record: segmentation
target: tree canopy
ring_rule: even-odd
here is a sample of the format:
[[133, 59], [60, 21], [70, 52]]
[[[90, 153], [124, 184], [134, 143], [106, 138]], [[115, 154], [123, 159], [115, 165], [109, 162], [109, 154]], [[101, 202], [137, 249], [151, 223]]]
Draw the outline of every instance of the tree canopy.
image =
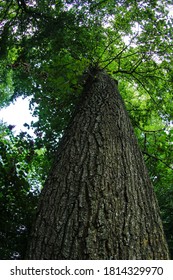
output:
[[[38, 194], [51, 164], [54, 152], [74, 110], [91, 66], [98, 66], [108, 72], [113, 78], [117, 80], [120, 92], [124, 100], [134, 128], [159, 200], [164, 227], [171, 253], [173, 252], [173, 238], [171, 230], [173, 225], [173, 218], [171, 214], [173, 207], [173, 148], [173, 125], [172, 121], [173, 81], [173, 35], [171, 10], [173, 9], [171, 0], [164, 1], [150, 0], [145, 1], [125, 0], [113, 1], [109, 0], [87, 1], [43, 0], [37, 1], [11, 0], [9, 1], [0, 1], [0, 102], [1, 108], [7, 106], [19, 96], [31, 97], [30, 108], [34, 108], [34, 115], [38, 117], [38, 121], [31, 124], [35, 131], [35, 138], [31, 138], [27, 133], [14, 136], [11, 127], [1, 123], [0, 146], [1, 152], [0, 156], [1, 174], [0, 198], [4, 217], [1, 226], [0, 236], [1, 240], [7, 239], [16, 240], [8, 243], [8, 252], [1, 246], [2, 258], [15, 258], [16, 251], [21, 259], [25, 250], [19, 246], [25, 232], [25, 245], [27, 237], [26, 228], [29, 232], [31, 221], [28, 217], [33, 216]], [[9, 217], [13, 217], [12, 222]]]

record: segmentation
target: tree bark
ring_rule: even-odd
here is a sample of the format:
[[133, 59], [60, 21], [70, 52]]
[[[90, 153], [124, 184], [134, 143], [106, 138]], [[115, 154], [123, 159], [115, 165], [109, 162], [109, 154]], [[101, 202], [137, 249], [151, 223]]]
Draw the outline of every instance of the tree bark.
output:
[[80, 259], [84, 260], [99, 259], [153, 259], [169, 259], [168, 249], [165, 239], [156, 198], [145, 165], [142, 154], [140, 150], [131, 124], [122, 99], [117, 88], [117, 83], [102, 70], [93, 69], [90, 73], [85, 85], [79, 104], [59, 146], [56, 156], [56, 160], [41, 195], [35, 224], [33, 230], [27, 256], [28, 259]]

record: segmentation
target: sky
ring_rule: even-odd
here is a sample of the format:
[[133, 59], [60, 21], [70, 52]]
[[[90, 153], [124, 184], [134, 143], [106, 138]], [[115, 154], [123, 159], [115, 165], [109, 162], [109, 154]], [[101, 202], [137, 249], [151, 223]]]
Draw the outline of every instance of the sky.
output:
[[17, 134], [21, 131], [25, 131], [29, 132], [30, 135], [33, 135], [33, 131], [31, 130], [28, 131], [28, 129], [22, 125], [25, 123], [30, 124], [32, 120], [36, 122], [37, 118], [33, 117], [30, 111], [29, 110], [29, 100], [28, 98], [22, 99], [22, 97], [19, 97], [14, 104], [12, 104], [7, 107], [0, 110], [0, 120], [8, 124], [9, 125], [15, 125], [15, 127], [13, 130], [14, 133]]

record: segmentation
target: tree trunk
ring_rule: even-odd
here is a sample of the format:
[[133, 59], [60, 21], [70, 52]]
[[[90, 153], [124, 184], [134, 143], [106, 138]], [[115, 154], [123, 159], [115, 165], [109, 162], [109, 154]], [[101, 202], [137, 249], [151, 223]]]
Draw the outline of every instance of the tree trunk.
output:
[[27, 257], [29, 259], [133, 259], [169, 259], [167, 246], [164, 235], [157, 202], [137, 141], [123, 102], [117, 88], [117, 83], [103, 71], [95, 69], [90, 73], [85, 85], [82, 96], [75, 114], [60, 143], [56, 156], [56, 160], [41, 195], [35, 224], [32, 234]]

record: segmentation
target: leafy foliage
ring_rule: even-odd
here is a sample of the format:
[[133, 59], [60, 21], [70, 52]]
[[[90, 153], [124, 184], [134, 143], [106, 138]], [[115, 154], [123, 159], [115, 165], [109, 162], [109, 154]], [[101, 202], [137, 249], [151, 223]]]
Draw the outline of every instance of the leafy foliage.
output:
[[45, 175], [44, 168], [48, 168], [47, 162], [44, 158], [44, 149], [36, 149], [36, 145], [31, 137], [25, 133], [21, 132], [18, 136], [14, 137], [12, 132], [13, 126], [10, 125], [7, 127], [1, 123], [0, 130], [0, 208], [2, 215], [0, 223], [0, 255], [1, 259], [11, 258], [14, 259], [23, 257], [26, 249], [28, 235], [30, 230], [37, 203], [38, 196]]
[[[28, 217], [33, 215], [37, 197], [37, 190], [36, 185], [42, 185], [56, 149], [63, 132], [71, 117], [91, 66], [97, 66], [105, 70], [114, 78], [119, 81], [119, 89], [123, 97], [147, 164], [151, 178], [155, 187], [161, 209], [165, 230], [171, 253], [173, 252], [173, 239], [171, 229], [173, 221], [171, 214], [172, 206], [173, 152], [172, 148], [173, 140], [172, 118], [173, 64], [172, 42], [173, 34], [172, 24], [173, 20], [169, 13], [172, 8], [172, 1], [143, 0], [137, 1], [122, 0], [116, 1], [111, 0], [95, 1], [86, 0], [78, 1], [44, 0], [36, 1], [13, 0], [0, 2], [0, 66], [0, 107], [6, 106], [19, 96], [33, 96], [29, 107], [34, 108], [34, 115], [39, 117], [38, 122], [31, 124], [35, 130], [35, 139], [31, 139], [26, 135], [20, 135], [16, 137], [3, 126], [1, 131], [1, 158], [2, 190], [1, 194], [4, 216], [3, 228], [7, 225], [10, 229], [12, 240], [17, 240], [16, 233], [20, 231], [19, 240], [23, 235], [20, 230], [20, 223], [26, 228], [30, 227]], [[24, 252], [17, 242], [12, 241], [9, 246], [8, 252], [3, 253], [6, 258], [14, 255], [14, 250]], [[4, 239], [9, 229], [6, 228], [2, 235]], [[6, 192], [10, 193], [9, 199], [5, 202]], [[10, 222], [10, 216], [15, 217], [13, 222]], [[37, 173], [36, 181], [33, 179]], [[21, 214], [14, 215], [17, 211]], [[12, 243], [16, 244], [14, 249]], [[22, 153], [18, 152], [22, 148]]]

